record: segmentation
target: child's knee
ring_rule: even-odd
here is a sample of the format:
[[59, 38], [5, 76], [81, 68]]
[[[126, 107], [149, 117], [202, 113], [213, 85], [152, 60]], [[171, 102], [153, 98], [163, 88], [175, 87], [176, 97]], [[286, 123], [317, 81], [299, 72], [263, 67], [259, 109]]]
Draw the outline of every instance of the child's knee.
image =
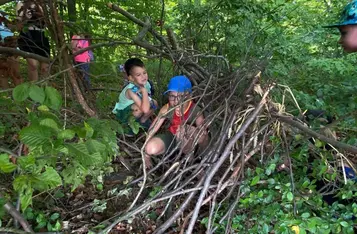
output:
[[143, 113], [140, 109], [136, 104], [132, 104], [131, 108], [132, 110], [133, 116], [136, 118], [140, 118], [143, 114]]
[[151, 155], [158, 155], [164, 153], [165, 148], [158, 140], [154, 138], [149, 141], [146, 146], [145, 149], [146, 154]]
[[37, 70], [38, 66], [39, 65], [33, 62], [28, 62], [28, 70], [32, 72], [38, 71]]

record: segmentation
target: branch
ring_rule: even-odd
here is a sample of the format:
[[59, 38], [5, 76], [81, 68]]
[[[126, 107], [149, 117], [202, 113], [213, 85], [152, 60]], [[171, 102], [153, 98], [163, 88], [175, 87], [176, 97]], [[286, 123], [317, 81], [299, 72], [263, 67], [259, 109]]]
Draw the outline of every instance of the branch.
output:
[[21, 56], [24, 58], [30, 58], [38, 60], [39, 62], [50, 63], [52, 62], [52, 60], [48, 58], [32, 53], [30, 53], [13, 48], [0, 46], [0, 54], [9, 54]]
[[74, 53], [73, 52], [73, 56], [75, 56], [87, 51], [93, 49], [100, 47], [108, 46], [123, 45], [134, 45], [134, 44], [130, 42], [116, 41], [111, 41], [113, 42], [108, 42], [95, 44], [85, 48], [81, 49]]
[[318, 133], [303, 125], [296, 121], [291, 117], [283, 116], [276, 114], [277, 115], [272, 115], [274, 116], [279, 120], [299, 129], [305, 133], [322, 141], [332, 145], [333, 146], [355, 154], [357, 154], [357, 147], [355, 147], [351, 145], [343, 143], [327, 137]]
[[[18, 157], [17, 154], [16, 154], [10, 150], [2, 147], [0, 147], [0, 152], [3, 152], [9, 154], [14, 157]], [[0, 196], [1, 198], [1, 194]]]
[[219, 159], [209, 172], [206, 178], [204, 183], [204, 187], [201, 192], [195, 207], [189, 226], [186, 233], [191, 234], [193, 230], [195, 224], [204, 198], [205, 197], [211, 181], [213, 177], [223, 163], [230, 154], [230, 152], [232, 148], [235, 144], [245, 132], [246, 130], [257, 116], [260, 112], [260, 111], [265, 104], [267, 100], [267, 96], [272, 88], [271, 86], [264, 94], [258, 106], [257, 106], [255, 110], [252, 114], [244, 123], [237, 133], [230, 140], [221, 156], [220, 155]]
[[[120, 13], [127, 18], [142, 27], [146, 26], [145, 25], [145, 22], [142, 21], [131, 14], [120, 7], [111, 3], [108, 3], [107, 6], [111, 9]], [[170, 47], [167, 41], [157, 32], [154, 29], [150, 28], [149, 31], [154, 36], [161, 42], [169, 49]]]
[[180, 48], [177, 42], [176, 36], [175, 35], [172, 29], [170, 28], [166, 28], [166, 30], [168, 37], [169, 40], [172, 45], [172, 48], [175, 50], [180, 50]]
[[[34, 233], [29, 224], [16, 209], [10, 202], [7, 202], [4, 206], [4, 208], [13, 218], [19, 222], [23, 229], [27, 232]], [[3, 198], [2, 194], [0, 194], [0, 198]]]

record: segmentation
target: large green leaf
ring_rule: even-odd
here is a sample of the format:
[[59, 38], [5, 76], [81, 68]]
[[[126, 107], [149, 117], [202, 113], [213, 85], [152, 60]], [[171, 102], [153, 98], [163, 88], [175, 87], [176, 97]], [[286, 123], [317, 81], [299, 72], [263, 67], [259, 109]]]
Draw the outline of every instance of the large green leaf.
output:
[[84, 143], [75, 143], [71, 144], [66, 144], [67, 148], [68, 148], [71, 155], [73, 155], [78, 162], [84, 166], [94, 166], [102, 163], [104, 161], [103, 160], [100, 153], [93, 153], [91, 154], [88, 150], [87, 145]]
[[54, 120], [50, 118], [47, 118], [40, 121], [40, 123], [41, 126], [46, 126], [50, 128], [55, 130], [56, 132], [59, 131], [58, 124]]
[[27, 83], [23, 83], [23, 84], [16, 86], [13, 91], [13, 97], [15, 101], [23, 101], [27, 99], [29, 95], [29, 84]]
[[62, 98], [60, 94], [55, 88], [48, 86], [45, 89], [46, 98], [45, 99], [44, 104], [53, 109], [58, 110], [59, 110], [62, 104]]
[[43, 88], [40, 87], [36, 85], [31, 85], [29, 89], [29, 97], [33, 100], [40, 103], [41, 105], [44, 102], [45, 98], [45, 93], [43, 89]]
[[9, 173], [13, 171], [17, 168], [17, 166], [9, 161], [9, 155], [5, 154], [0, 154], [0, 171], [4, 172], [5, 173]]
[[92, 139], [89, 140], [85, 142], [87, 143], [85, 143], [87, 146], [88, 150], [91, 154], [97, 152], [104, 152], [106, 150], [106, 146], [100, 142], [96, 140]]
[[20, 157], [17, 159], [17, 163], [23, 171], [24, 170], [29, 169], [35, 165], [36, 160], [34, 156], [30, 154], [25, 157]]
[[34, 147], [50, 143], [51, 141], [50, 137], [52, 136], [52, 129], [46, 126], [33, 125], [29, 125], [31, 126], [26, 127], [20, 131], [20, 138], [23, 142], [31, 147]]
[[73, 130], [69, 129], [64, 129], [66, 130], [62, 130], [58, 135], [58, 138], [61, 139], [71, 139], [75, 136], [75, 132]]
[[40, 175], [36, 176], [37, 181], [33, 184], [34, 188], [38, 189], [40, 191], [44, 191], [55, 188], [58, 186], [62, 185], [62, 181], [61, 178], [57, 172], [53, 167], [46, 167], [46, 168], [45, 172], [41, 173]]

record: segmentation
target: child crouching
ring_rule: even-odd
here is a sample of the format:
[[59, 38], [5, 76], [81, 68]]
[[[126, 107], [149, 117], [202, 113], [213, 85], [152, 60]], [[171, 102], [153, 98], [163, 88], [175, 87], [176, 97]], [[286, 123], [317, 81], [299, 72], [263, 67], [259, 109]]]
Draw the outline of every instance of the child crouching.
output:
[[151, 95], [150, 91], [151, 87], [148, 81], [148, 77], [146, 69], [144, 63], [140, 59], [136, 58], [131, 58], [125, 62], [124, 67], [125, 70], [129, 79], [129, 84], [125, 86], [119, 96], [119, 102], [117, 102], [113, 110], [113, 112], [118, 120], [123, 124], [127, 124], [131, 115], [135, 117], [136, 121], [140, 123], [140, 124], [144, 129], [148, 129], [150, 125], [150, 118], [153, 114], [157, 106], [157, 102], [150, 97]]
[[[198, 138], [197, 143], [199, 146], [204, 148], [208, 142], [208, 135], [206, 129], [200, 129], [203, 127], [205, 120], [200, 108], [190, 99], [191, 97], [192, 86], [190, 80], [184, 76], [175, 76], [169, 81], [168, 90], [164, 93], [168, 95], [169, 102], [162, 107], [157, 118], [155, 119], [150, 127], [147, 144], [145, 148], [145, 161], [147, 169], [152, 167], [150, 157], [163, 154], [171, 149], [173, 149], [177, 146], [179, 146], [185, 154], [192, 150], [194, 146], [196, 135], [201, 134]], [[162, 134], [155, 135], [166, 120], [169, 120], [169, 126]]]

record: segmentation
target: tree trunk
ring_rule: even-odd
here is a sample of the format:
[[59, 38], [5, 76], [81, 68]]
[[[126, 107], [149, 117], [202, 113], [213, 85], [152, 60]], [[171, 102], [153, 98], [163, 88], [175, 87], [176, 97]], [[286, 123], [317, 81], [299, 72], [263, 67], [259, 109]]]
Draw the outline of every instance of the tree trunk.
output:
[[68, 13], [69, 21], [75, 23], [77, 18], [76, 15], [77, 14], [76, 11], [76, 0], [67, 0], [68, 9]]
[[[68, 69], [67, 73], [68, 75], [71, 86], [77, 100], [86, 113], [90, 116], [93, 117], [97, 115], [95, 110], [91, 109], [85, 99], [78, 85], [75, 72], [72, 63], [72, 59], [69, 52], [69, 48], [70, 47], [66, 46], [64, 34], [63, 24], [60, 24], [61, 20], [59, 19], [57, 7], [55, 2], [51, 2], [50, 8], [50, 12], [45, 12], [47, 24], [53, 40], [55, 41], [58, 53], [58, 59], [60, 63], [60, 69]], [[48, 8], [43, 7], [44, 10]]]

